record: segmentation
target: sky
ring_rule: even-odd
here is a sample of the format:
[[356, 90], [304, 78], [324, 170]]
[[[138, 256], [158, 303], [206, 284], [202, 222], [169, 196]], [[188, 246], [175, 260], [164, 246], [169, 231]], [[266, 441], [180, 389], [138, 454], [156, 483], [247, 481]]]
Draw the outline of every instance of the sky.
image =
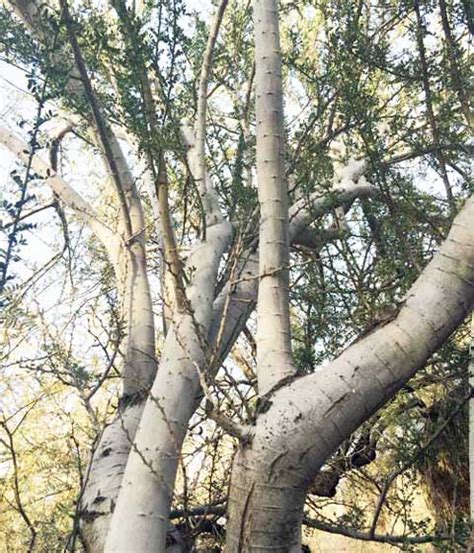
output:
[[[25, 129], [20, 129], [17, 124], [21, 118], [33, 123], [37, 109], [36, 103], [27, 90], [27, 80], [23, 71], [5, 62], [0, 60], [0, 124], [5, 125], [19, 133], [23, 133], [26, 140]], [[22, 252], [25, 257], [25, 263], [20, 263], [14, 267], [23, 279], [30, 275], [32, 266], [38, 267], [45, 263], [57, 249], [58, 235], [58, 227], [56, 223], [51, 224], [51, 211], [45, 211], [31, 219], [38, 223], [38, 229], [28, 233], [28, 243]], [[84, 160], [84, 154], [75, 142], [69, 142], [68, 146], [71, 152], [70, 157], [70, 168], [74, 170], [67, 175], [68, 182], [80, 192], [87, 195], [93, 187], [90, 186], [90, 169], [94, 166], [90, 159]], [[9, 176], [16, 163], [12, 155], [0, 146], [0, 205], [6, 195], [6, 191], [12, 189], [12, 183]], [[422, 189], [440, 196], [444, 194], [440, 180], [432, 170], [427, 169], [426, 178], [418, 180], [418, 184]], [[195, 10], [207, 18], [213, 10], [213, 3], [200, 0], [188, 0], [189, 10]], [[51, 307], [57, 304], [59, 288], [47, 290], [41, 300], [46, 307]], [[296, 103], [287, 98], [286, 109], [289, 120], [299, 114], [299, 108]], [[44, 201], [49, 201], [50, 193], [43, 188], [40, 192], [43, 196]], [[97, 178], [100, 178], [100, 167], [94, 169]], [[38, 154], [45, 156], [45, 151]]]

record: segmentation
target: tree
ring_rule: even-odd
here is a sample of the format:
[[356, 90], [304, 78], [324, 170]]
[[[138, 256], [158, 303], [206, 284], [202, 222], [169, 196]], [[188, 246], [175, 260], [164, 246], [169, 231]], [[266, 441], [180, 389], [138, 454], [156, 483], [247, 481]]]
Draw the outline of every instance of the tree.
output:
[[[78, 512], [81, 539], [89, 551], [163, 551], [189, 548], [169, 519], [183, 444], [199, 406], [204, 402], [205, 416], [236, 441], [227, 509], [226, 551], [300, 551], [305, 499], [321, 468], [385, 404], [423, 367], [465, 320], [473, 305], [474, 254], [472, 250], [474, 203], [468, 196], [469, 178], [465, 171], [470, 114], [464, 81], [464, 15], [460, 7], [407, 5], [374, 8], [338, 2], [279, 4], [274, 0], [254, 0], [252, 19], [249, 6], [235, 1], [231, 15], [221, 0], [209, 29], [197, 20], [193, 37], [188, 36], [186, 5], [179, 0], [130, 7], [123, 0], [112, 0], [107, 7], [84, 5], [73, 8], [64, 0], [57, 6], [12, 0], [2, 15], [8, 59], [30, 69], [30, 89], [38, 101], [38, 113], [27, 144], [8, 128], [1, 129], [0, 142], [27, 166], [19, 202], [11, 204], [12, 223], [2, 268], [8, 302], [14, 295], [7, 285], [15, 252], [21, 245], [23, 210], [32, 178], [51, 187], [61, 220], [71, 218], [86, 225], [96, 241], [90, 248], [109, 278], [104, 286], [114, 290], [113, 305], [98, 309], [115, 315], [114, 337], [109, 333], [109, 370], [121, 359], [121, 395], [115, 416], [99, 435], [81, 491]], [[112, 204], [94, 209], [86, 186], [81, 195], [58, 168], [58, 150], [71, 133], [104, 162], [106, 175], [100, 191]], [[219, 388], [219, 371], [242, 334], [256, 347], [255, 376], [250, 368], [243, 383], [239, 383], [230, 365], [231, 393]], [[433, 166], [428, 177], [442, 181], [445, 199], [424, 190], [412, 168], [398, 169], [399, 164], [425, 156]], [[41, 136], [50, 106], [67, 114], [68, 121], [48, 137]], [[391, 42], [406, 24], [412, 49], [397, 59]], [[306, 103], [295, 129], [283, 115], [284, 81], [291, 111]], [[437, 45], [428, 49], [426, 24], [438, 14], [443, 25], [436, 31]], [[88, 384], [87, 402], [110, 376], [108, 371]], [[286, 55], [282, 66], [279, 15], [285, 16]], [[258, 331], [253, 339], [251, 314], [256, 306]], [[49, 141], [50, 162], [39, 153], [45, 141]], [[255, 80], [255, 133], [251, 106]], [[258, 198], [252, 182], [255, 157]], [[388, 316], [380, 317], [380, 307], [392, 307]], [[374, 539], [379, 511], [368, 536]], [[450, 84], [440, 89], [440, 78], [447, 75]], [[218, 34], [225, 24], [225, 42], [219, 43]], [[300, 30], [290, 27], [296, 16]], [[342, 327], [338, 317], [350, 318]]]

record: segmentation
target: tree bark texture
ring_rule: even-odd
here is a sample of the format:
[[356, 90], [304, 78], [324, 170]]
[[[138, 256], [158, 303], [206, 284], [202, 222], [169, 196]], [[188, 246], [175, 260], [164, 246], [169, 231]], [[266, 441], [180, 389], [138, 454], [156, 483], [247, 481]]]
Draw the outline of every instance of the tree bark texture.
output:
[[168, 333], [162, 354], [158, 373], [145, 406], [125, 470], [104, 551], [117, 553], [133, 551], [137, 553], [164, 549], [168, 530], [168, 516], [172, 498], [179, 455], [189, 421], [201, 397], [200, 378], [199, 371], [206, 371], [207, 352], [204, 343], [211, 323], [214, 287], [219, 261], [229, 244], [232, 234], [230, 223], [223, 222], [208, 228], [206, 242], [201, 242], [187, 263], [194, 268], [195, 277], [189, 292], [190, 310], [179, 316]]
[[266, 412], [257, 417], [254, 441], [249, 445], [242, 444], [235, 458], [229, 502], [229, 519], [227, 533], [228, 553], [271, 550], [289, 552], [298, 551], [303, 501], [309, 486], [323, 463], [345, 439], [398, 391], [413, 374], [462, 322], [472, 309], [474, 298], [474, 198], [471, 198], [455, 220], [446, 241], [409, 291], [396, 318], [350, 346], [332, 363], [310, 375], [299, 378], [279, 389], [270, 397]]
[[277, 0], [255, 0], [253, 4], [255, 33], [257, 169], [258, 192], [260, 208], [259, 263], [260, 280], [258, 294], [257, 349], [258, 381], [259, 395], [265, 394], [281, 380], [295, 373], [291, 350], [289, 306], [289, 245], [288, 222], [288, 191], [285, 171], [283, 94], [281, 56], [279, 39], [278, 4]]

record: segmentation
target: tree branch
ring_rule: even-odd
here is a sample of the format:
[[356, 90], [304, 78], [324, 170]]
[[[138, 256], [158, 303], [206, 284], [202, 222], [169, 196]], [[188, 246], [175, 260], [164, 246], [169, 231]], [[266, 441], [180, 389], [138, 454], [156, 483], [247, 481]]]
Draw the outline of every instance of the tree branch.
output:
[[171, 276], [172, 288], [171, 308], [183, 309], [185, 298], [183, 276], [183, 267], [178, 252], [170, 211], [168, 193], [168, 179], [166, 159], [158, 138], [160, 131], [159, 124], [156, 114], [156, 107], [141, 50], [144, 46], [139, 42], [140, 38], [134, 32], [131, 16], [123, 0], [111, 0], [113, 5], [122, 24], [121, 30], [128, 47], [129, 52], [134, 60], [139, 82], [145, 121], [147, 125], [146, 131], [147, 135], [144, 144], [148, 166], [153, 179], [154, 188], [158, 202], [159, 225], [164, 247], [164, 261]]
[[458, 414], [465, 405], [472, 397], [472, 393], [470, 389], [468, 395], [451, 411], [449, 416], [430, 438], [418, 449], [414, 457], [408, 461], [404, 463], [390, 474], [386, 480], [378, 500], [375, 511], [369, 534], [371, 536], [375, 535], [376, 528], [382, 509], [384, 503], [390, 487], [397, 477], [407, 470], [423, 453], [442, 433], [446, 428], [454, 417]]
[[[54, 193], [58, 196], [63, 203], [73, 210], [81, 220], [88, 224], [108, 253], [112, 261], [114, 257], [117, 240], [116, 236], [109, 227], [102, 222], [90, 204], [81, 196], [61, 177], [45, 162], [38, 155], [34, 155], [31, 166], [35, 173], [45, 180], [49, 185]], [[30, 156], [29, 146], [5, 127], [0, 127], [0, 142], [3, 146], [20, 159], [23, 163], [27, 163]]]
[[218, 409], [212, 396], [212, 394], [207, 383], [206, 376], [197, 363], [194, 363], [199, 376], [200, 383], [206, 400], [205, 410], [210, 419], [212, 420], [227, 433], [231, 436], [237, 438], [244, 443], [250, 442], [253, 434], [253, 431], [251, 425], [242, 425], [232, 420], [224, 413]]
[[281, 452], [277, 469], [284, 471], [289, 467], [299, 466], [293, 485], [305, 491], [328, 456], [357, 428], [389, 400], [426, 361], [429, 357], [463, 321], [472, 308], [474, 301], [474, 230], [472, 224], [474, 217], [474, 197], [469, 199], [463, 209], [454, 220], [447, 238], [437, 253], [408, 292], [396, 317], [344, 350], [333, 362], [310, 375], [296, 379], [273, 393], [270, 408], [259, 416], [254, 446], [260, 452], [267, 451], [269, 461], [275, 457], [275, 452]]
[[213, 21], [209, 35], [203, 60], [198, 90], [197, 113], [195, 127], [195, 154], [194, 177], [198, 187], [202, 200], [206, 221], [206, 225], [214, 224], [222, 220], [222, 215], [219, 208], [218, 201], [209, 179], [206, 174], [205, 152], [208, 80], [211, 72], [215, 45], [228, 0], [221, 0]]
[[410, 536], [373, 534], [342, 526], [338, 526], [306, 517], [303, 520], [303, 525], [312, 528], [333, 534], [341, 535], [353, 539], [365, 541], [392, 544], [422, 544], [451, 539], [451, 536], [441, 535]]
[[97, 130], [110, 170], [115, 186], [121, 208], [123, 221], [125, 229], [125, 237], [127, 241], [132, 239], [133, 235], [133, 229], [125, 192], [125, 187], [122, 181], [120, 174], [109, 138], [109, 131], [108, 126], [103, 117], [89, 78], [76, 36], [73, 23], [66, 0], [58, 0], [63, 11], [63, 16], [69, 39], [73, 52], [76, 65], [82, 80], [85, 95], [92, 111]]
[[282, 75], [277, 0], [258, 0], [253, 3], [254, 13], [256, 77], [257, 161], [258, 196], [260, 208], [259, 257], [259, 272], [260, 276], [257, 312], [257, 370], [259, 394], [264, 395], [280, 381], [296, 373], [291, 348], [289, 305], [289, 254], [288, 189], [285, 171], [284, 154], [285, 149]]

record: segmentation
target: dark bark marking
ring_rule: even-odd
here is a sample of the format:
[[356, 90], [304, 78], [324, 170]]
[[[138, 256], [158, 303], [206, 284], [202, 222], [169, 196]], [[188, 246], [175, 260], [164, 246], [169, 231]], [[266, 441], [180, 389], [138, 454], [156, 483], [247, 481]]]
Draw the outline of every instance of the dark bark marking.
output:
[[124, 395], [119, 399], [118, 410], [122, 412], [127, 408], [141, 403], [146, 400], [147, 392], [142, 391], [138, 391], [137, 393]]
[[344, 402], [346, 398], [350, 395], [347, 391], [331, 404], [324, 414], [324, 417], [327, 418], [335, 409], [338, 405]]
[[242, 514], [240, 530], [239, 536], [238, 549], [237, 548], [238, 553], [243, 553], [243, 548], [245, 536], [245, 530], [248, 508], [249, 510], [249, 505], [252, 497], [255, 485], [255, 482], [252, 482], [252, 484], [246, 498]]

